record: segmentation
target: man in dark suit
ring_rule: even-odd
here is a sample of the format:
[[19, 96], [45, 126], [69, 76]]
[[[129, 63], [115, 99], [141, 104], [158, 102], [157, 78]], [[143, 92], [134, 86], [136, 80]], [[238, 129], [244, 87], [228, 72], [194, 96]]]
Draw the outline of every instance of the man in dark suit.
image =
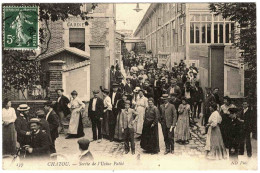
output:
[[[53, 145], [50, 131], [49, 123], [45, 118], [45, 112], [43, 110], [39, 110], [36, 112], [36, 116], [40, 121], [41, 127], [40, 129], [48, 135], [49, 139], [50, 146], [50, 150], [51, 152], [51, 149]], [[56, 150], [53, 152], [50, 153], [55, 153], [56, 151]], [[55, 149], [55, 147], [53, 148]]]
[[37, 118], [33, 118], [29, 121], [31, 133], [31, 140], [28, 147], [25, 148], [28, 153], [29, 153], [28, 156], [33, 158], [44, 159], [48, 159], [50, 155], [50, 147], [49, 149], [50, 143], [49, 138], [46, 132], [44, 132], [40, 129], [41, 125], [40, 120]]
[[[205, 128], [208, 123], [208, 120], [211, 114], [210, 107], [212, 103], [216, 103], [216, 101], [214, 95], [213, 95], [210, 87], [206, 87], [206, 92], [207, 92], [204, 104], [204, 124]], [[206, 128], [206, 130], [205, 135], [207, 132], [208, 128]]]
[[133, 94], [133, 89], [134, 89], [131, 83], [131, 78], [127, 77], [126, 80], [127, 83], [125, 84], [124, 89], [126, 96], [127, 94], [127, 99], [130, 100], [132, 100]]
[[83, 162], [90, 161], [94, 160], [93, 156], [89, 150], [88, 150], [90, 142], [88, 139], [83, 138], [81, 139], [80, 139], [76, 142], [78, 142], [79, 148], [81, 152], [80, 156], [79, 157], [79, 161]]
[[176, 97], [176, 98], [181, 99], [182, 95], [182, 92], [180, 88], [177, 84], [177, 79], [173, 78], [173, 80], [172, 78], [170, 82], [171, 84], [167, 91], [167, 94], [170, 95], [174, 94]]
[[170, 103], [169, 102], [170, 96], [169, 98], [168, 94], [164, 94], [162, 98], [164, 100], [164, 104], [163, 104], [160, 106], [161, 118], [160, 117], [162, 129], [165, 143], [166, 147], [166, 150], [164, 154], [173, 153], [174, 153], [174, 129], [176, 125], [177, 119], [177, 115], [176, 110], [174, 105]]
[[[92, 123], [93, 140], [97, 140], [98, 138], [98, 142], [101, 142], [102, 138], [101, 123], [101, 122], [103, 118], [104, 104], [102, 99], [98, 97], [99, 92], [98, 90], [94, 90], [93, 93], [94, 97], [90, 99], [88, 110], [88, 115]], [[98, 137], [97, 134], [97, 129], [98, 131]]]
[[150, 97], [154, 98], [154, 93], [153, 89], [150, 85], [150, 82], [147, 80], [145, 80], [143, 89], [144, 91], [144, 95], [146, 98], [150, 98]]
[[114, 135], [116, 122], [117, 118], [118, 112], [119, 111], [117, 105], [119, 100], [123, 98], [122, 97], [120, 93], [119, 91], [118, 93], [118, 86], [119, 88], [118, 84], [114, 83], [113, 86], [113, 92], [110, 93], [109, 97], [111, 98], [112, 106], [112, 110], [113, 116], [111, 124], [111, 132], [112, 132], [110, 140], [111, 141], [115, 140], [113, 139]]
[[31, 132], [30, 131], [28, 123], [29, 117], [29, 111], [30, 107], [26, 104], [22, 104], [16, 109], [19, 111], [19, 115], [18, 115], [16, 120], [15, 123], [15, 128], [17, 132], [17, 142], [19, 142], [21, 148], [22, 147], [28, 144], [30, 139]]
[[133, 72], [133, 78], [131, 80], [131, 84], [133, 87], [134, 89], [136, 87], [138, 83], [138, 79], [136, 73], [137, 72]]
[[[193, 99], [194, 103], [194, 117], [200, 118], [199, 117], [200, 112], [201, 114], [201, 105], [203, 101], [204, 97], [202, 88], [199, 86], [199, 82], [198, 81], [195, 83], [195, 87], [193, 91], [193, 95], [192, 97], [194, 100]], [[197, 109], [198, 107], [198, 113], [196, 117], [196, 115]]]
[[56, 91], [58, 95], [58, 98], [53, 107], [57, 115], [59, 115], [59, 119], [60, 123], [59, 121], [61, 127], [60, 134], [64, 133], [64, 129], [63, 125], [64, 117], [65, 117], [71, 113], [69, 108], [68, 107], [68, 103], [70, 102], [68, 98], [67, 97], [63, 95], [64, 90], [62, 89], [57, 89]]
[[52, 141], [52, 144], [50, 148], [51, 153], [56, 153], [55, 145], [55, 141], [59, 136], [58, 130], [59, 124], [59, 118], [57, 114], [55, 112], [52, 107], [52, 103], [49, 101], [44, 104], [44, 108], [47, 112], [45, 119], [47, 120], [49, 124], [51, 137]]
[[252, 152], [251, 139], [250, 135], [252, 131], [252, 123], [253, 125], [252, 118], [252, 112], [250, 108], [249, 107], [247, 100], [244, 100], [243, 103], [243, 109], [240, 114], [240, 117], [238, 119], [241, 123], [241, 132], [240, 136], [241, 136], [239, 147], [239, 155], [243, 155], [244, 153], [244, 147], [246, 143], [247, 156], [250, 157], [252, 156]]
[[160, 92], [160, 88], [161, 82], [160, 82], [158, 74], [157, 73], [154, 77], [153, 79], [152, 77], [151, 83], [153, 87], [154, 93], [154, 97], [155, 105], [157, 106], [159, 102], [160, 96], [161, 98]]

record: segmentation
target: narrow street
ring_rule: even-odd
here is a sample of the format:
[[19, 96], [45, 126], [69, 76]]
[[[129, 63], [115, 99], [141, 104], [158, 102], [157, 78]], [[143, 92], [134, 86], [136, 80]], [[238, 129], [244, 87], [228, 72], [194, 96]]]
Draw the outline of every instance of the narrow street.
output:
[[[96, 163], [102, 164], [104, 165], [100, 167], [88, 166], [88, 168], [83, 163], [81, 164], [77, 162], [77, 156], [79, 155], [79, 151], [77, 141], [79, 139], [65, 139], [65, 135], [60, 135], [56, 142], [56, 147], [57, 153], [65, 155], [72, 166], [69, 168], [73, 168], [73, 166], [79, 167], [79, 169], [89, 169], [93, 168], [98, 169], [126, 169], [133, 164], [136, 164], [136, 168], [131, 167], [135, 169], [141, 168], [138, 166], [146, 167], [146, 169], [160, 169], [160, 167], [166, 167], [170, 169], [210, 169], [219, 168], [220, 164], [222, 169], [252, 169], [256, 168], [252, 165], [257, 165], [257, 159], [256, 161], [257, 154], [256, 150], [257, 146], [256, 140], [252, 139], [253, 155], [250, 162], [245, 155], [243, 156], [239, 156], [239, 163], [236, 165], [232, 165], [229, 160], [211, 161], [205, 160], [205, 153], [204, 148], [206, 139], [206, 135], [201, 135], [198, 126], [194, 126], [191, 130], [191, 139], [187, 145], [181, 145], [175, 142], [174, 154], [164, 155], [165, 147], [161, 126], [159, 124], [159, 137], [160, 151], [158, 154], [152, 155], [144, 152], [140, 147], [140, 141], [136, 139], [136, 154], [132, 155], [131, 153], [125, 154], [124, 151], [124, 144], [119, 142], [111, 142], [104, 138], [100, 144], [95, 141], [91, 142], [89, 149], [94, 157]], [[92, 140], [92, 133], [91, 128], [85, 128], [85, 138]], [[186, 164], [187, 160], [189, 160], [189, 164]]]

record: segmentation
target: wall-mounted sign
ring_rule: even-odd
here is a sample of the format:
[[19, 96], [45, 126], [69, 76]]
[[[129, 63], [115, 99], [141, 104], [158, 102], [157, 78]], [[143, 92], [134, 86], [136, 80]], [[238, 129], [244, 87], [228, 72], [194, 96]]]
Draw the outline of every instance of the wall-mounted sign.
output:
[[67, 26], [70, 28], [85, 28], [85, 22], [67, 22]]

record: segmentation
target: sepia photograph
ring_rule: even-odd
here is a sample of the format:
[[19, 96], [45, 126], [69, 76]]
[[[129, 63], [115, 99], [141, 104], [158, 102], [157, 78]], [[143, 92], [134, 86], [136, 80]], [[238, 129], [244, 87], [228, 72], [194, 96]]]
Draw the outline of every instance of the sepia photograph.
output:
[[2, 38], [1, 67], [2, 97], [2, 170], [193, 170], [258, 170], [257, 113], [257, 87], [256, 2], [98, 2], [36, 2], [30, 1], [15, 3], [1, 2], [2, 18], [1, 26]]

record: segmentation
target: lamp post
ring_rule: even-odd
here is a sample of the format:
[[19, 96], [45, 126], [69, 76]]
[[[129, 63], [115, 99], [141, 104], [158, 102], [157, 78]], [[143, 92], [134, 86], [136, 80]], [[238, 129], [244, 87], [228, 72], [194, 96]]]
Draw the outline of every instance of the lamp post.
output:
[[139, 12], [142, 10], [139, 6], [139, 3], [137, 3], [136, 6], [136, 8], [132, 10], [136, 10], [134, 11]]

